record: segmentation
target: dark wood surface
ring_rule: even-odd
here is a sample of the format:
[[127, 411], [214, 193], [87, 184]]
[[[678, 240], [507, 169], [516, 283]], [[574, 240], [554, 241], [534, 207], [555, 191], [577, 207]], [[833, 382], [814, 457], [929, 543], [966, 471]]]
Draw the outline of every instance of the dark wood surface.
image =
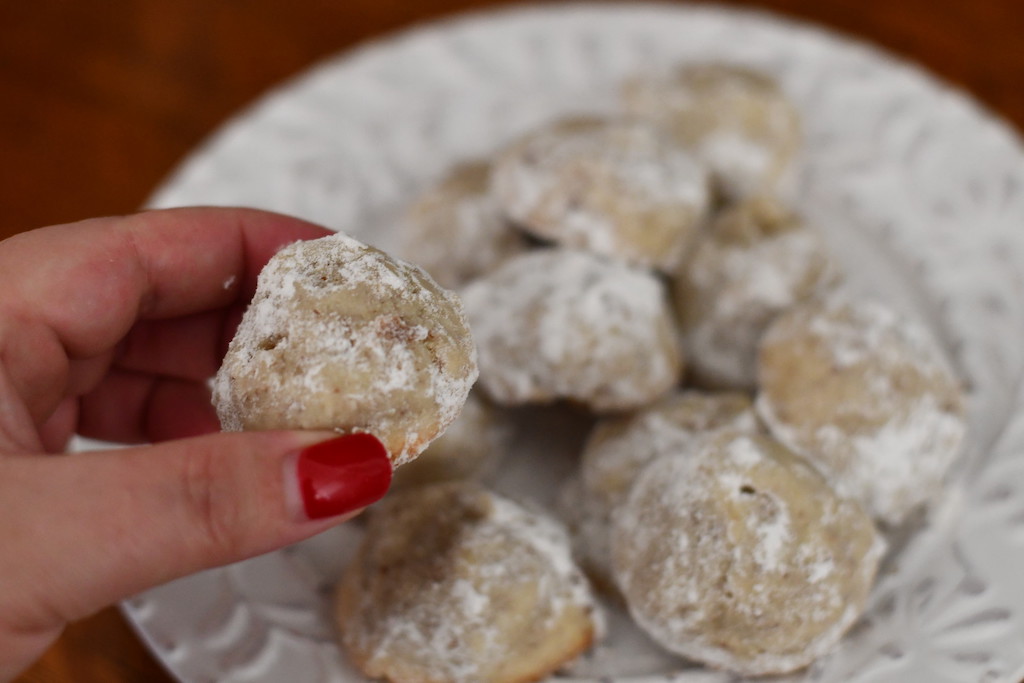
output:
[[[130, 212], [138, 207], [186, 153], [230, 115], [276, 83], [320, 59], [387, 32], [458, 11], [496, 4], [469, 0], [422, 0], [414, 4], [397, 0], [219, 0], [10, 0], [0, 3], [0, 238], [31, 228], [93, 216]], [[1017, 0], [766, 0], [728, 3], [769, 9], [824, 25], [870, 41], [914, 61], [969, 92], [990, 109], [1024, 130], [1024, 4]], [[19, 679], [22, 683], [162, 682], [171, 680], [147, 653], [115, 610], [110, 609], [71, 627], [42, 660]]]

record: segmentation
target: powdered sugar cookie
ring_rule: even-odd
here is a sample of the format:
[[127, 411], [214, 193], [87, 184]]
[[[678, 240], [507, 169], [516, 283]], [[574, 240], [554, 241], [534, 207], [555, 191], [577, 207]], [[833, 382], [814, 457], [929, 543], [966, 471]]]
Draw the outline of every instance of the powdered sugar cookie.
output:
[[838, 277], [822, 235], [774, 198], [758, 197], [737, 204], [718, 215], [708, 231], [699, 236], [688, 260], [678, 271], [675, 279], [674, 298], [684, 338], [693, 379], [701, 385], [721, 389], [752, 389], [757, 382], [757, 344], [771, 320], [783, 310], [835, 284]]
[[710, 394], [684, 390], [673, 394], [645, 408], [626, 416], [604, 418], [597, 423], [587, 440], [581, 457], [579, 478], [570, 481], [562, 495], [562, 509], [567, 512], [575, 550], [586, 568], [604, 584], [612, 583], [608, 534], [613, 511], [626, 499], [636, 477], [648, 463], [661, 457], [687, 457], [695, 450], [699, 441], [725, 430], [735, 430], [745, 433], [757, 433], [758, 425], [750, 399], [745, 394], [735, 393]]
[[670, 270], [679, 262], [705, 213], [709, 198], [707, 174], [691, 155], [650, 126], [644, 124], [583, 119], [559, 123], [533, 133], [501, 154], [495, 164], [492, 186], [494, 196], [507, 215], [531, 233], [564, 246], [583, 249], [641, 266]]
[[669, 650], [702, 663], [747, 675], [779, 674], [799, 669], [830, 650], [861, 613], [884, 547], [867, 515], [856, 502], [839, 497], [812, 467], [769, 437], [726, 432], [702, 442], [691, 458], [661, 457], [647, 466], [636, 481], [626, 502], [616, 510], [612, 531], [613, 562], [618, 581], [634, 619], [651, 636]]
[[456, 418], [477, 375], [476, 354], [460, 302], [455, 295], [439, 287], [423, 270], [392, 258], [347, 236], [339, 234], [288, 246], [273, 257], [260, 274], [256, 293], [242, 320], [214, 382], [213, 398], [224, 429], [329, 429], [343, 431], [370, 431], [383, 442], [396, 466], [415, 457]]
[[626, 410], [643, 406], [667, 392], [679, 380], [681, 357], [664, 287], [654, 275], [586, 253], [563, 249], [543, 249], [518, 256], [464, 289], [463, 299], [479, 352], [481, 384], [491, 397], [501, 404], [543, 403], [566, 399], [586, 405], [598, 412]]
[[941, 491], [943, 478], [958, 452], [965, 433], [964, 400], [960, 385], [935, 341], [924, 327], [875, 302], [854, 300], [844, 295], [802, 304], [776, 318], [761, 342], [757, 409], [775, 436], [817, 466], [840, 492], [858, 498], [878, 518], [892, 524], [902, 521], [910, 511], [935, 498]]
[[372, 514], [363, 545], [345, 572], [337, 592], [336, 610], [341, 642], [353, 662], [368, 676], [396, 682], [454, 683], [468, 681], [507, 683], [537, 680], [574, 658], [590, 645], [599, 627], [594, 603], [584, 577], [571, 561], [565, 531], [553, 521], [466, 482], [435, 485], [386, 498]]
[[491, 171], [489, 162], [482, 161], [462, 164], [451, 170], [439, 184], [421, 194], [407, 212], [403, 222], [401, 256], [424, 267], [443, 287], [457, 288], [494, 268], [509, 257], [528, 248], [527, 241], [502, 215], [489, 193]]
[[606, 418], [598, 422], [588, 439], [581, 457], [580, 467], [586, 488], [609, 509], [616, 507], [626, 498], [637, 474], [649, 462], [664, 456], [684, 456], [695, 448], [697, 441], [727, 429], [753, 434], [759, 430], [750, 399], [742, 393], [705, 393], [687, 390], [675, 393], [649, 406], [627, 416]]
[[774, 80], [766, 74], [743, 66], [720, 63], [684, 64], [666, 73], [645, 74], [629, 79], [622, 89], [625, 108], [633, 115], [662, 127], [711, 169], [718, 191], [729, 200], [778, 189], [792, 173], [795, 156], [801, 144], [801, 127], [798, 113]]

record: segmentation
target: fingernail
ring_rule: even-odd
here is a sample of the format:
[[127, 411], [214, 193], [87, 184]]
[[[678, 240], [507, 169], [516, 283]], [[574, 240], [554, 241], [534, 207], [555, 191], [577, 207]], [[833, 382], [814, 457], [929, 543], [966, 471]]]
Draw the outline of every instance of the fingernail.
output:
[[300, 450], [295, 460], [295, 473], [303, 510], [307, 519], [316, 520], [334, 517], [363, 508], [380, 499], [388, 489], [392, 476], [392, 465], [386, 449], [376, 437], [367, 433], [355, 433], [318, 443]]

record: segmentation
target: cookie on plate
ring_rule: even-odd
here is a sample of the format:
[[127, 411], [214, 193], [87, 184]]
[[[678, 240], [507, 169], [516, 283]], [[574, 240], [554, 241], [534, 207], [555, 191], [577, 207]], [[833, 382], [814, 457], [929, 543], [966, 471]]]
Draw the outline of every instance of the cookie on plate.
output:
[[728, 200], [783, 189], [793, 177], [795, 160], [802, 143], [800, 117], [795, 107], [772, 77], [760, 71], [739, 65], [712, 62], [684, 64], [666, 72], [643, 74], [628, 80], [623, 87], [623, 99], [626, 110], [632, 115], [660, 126], [710, 168], [720, 196]]
[[574, 658], [590, 646], [600, 625], [586, 580], [571, 561], [566, 532], [551, 519], [525, 509], [472, 483], [456, 482], [416, 489], [386, 498], [372, 513], [364, 542], [341, 579], [336, 598], [336, 615], [342, 646], [364, 675], [394, 682], [460, 683], [466, 681], [513, 683], [538, 680]]
[[557, 248], [532, 251], [510, 260], [494, 272], [472, 283], [463, 292], [463, 301], [478, 346], [482, 388], [499, 404], [547, 403], [562, 399], [584, 405], [599, 413], [634, 409], [657, 399], [675, 385], [681, 373], [682, 359], [664, 284], [652, 274], [584, 252]]
[[796, 303], [828, 289], [838, 282], [838, 272], [822, 235], [777, 199], [761, 196], [740, 202], [719, 214], [706, 232], [699, 236], [689, 258], [677, 272], [674, 282], [674, 300], [687, 352], [691, 378], [702, 386], [718, 389], [754, 389], [757, 377], [757, 348], [764, 331], [777, 314]]
[[678, 263], [703, 220], [709, 201], [708, 178], [703, 166], [687, 152], [657, 130], [642, 123], [573, 118], [533, 132], [498, 156], [492, 178], [493, 195], [508, 217], [533, 235], [566, 247], [582, 249], [639, 266], [669, 271]]
[[571, 479], [562, 491], [560, 509], [569, 526], [574, 543], [574, 550], [586, 569], [603, 586], [613, 585], [609, 546], [609, 527], [614, 510], [627, 498], [635, 479], [648, 463], [661, 457], [688, 457], [696, 448], [699, 441], [725, 430], [736, 430], [746, 433], [757, 433], [759, 428], [750, 399], [742, 393], [705, 393], [687, 390], [676, 392], [645, 408], [624, 416], [607, 417], [598, 421], [588, 438], [581, 455], [578, 476]]
[[639, 475], [626, 502], [615, 511], [612, 530], [612, 559], [617, 581], [635, 621], [660, 644], [671, 651], [707, 665], [747, 675], [783, 674], [803, 667], [830, 650], [861, 614], [885, 546], [868, 516], [857, 502], [839, 497], [813, 467], [769, 437], [727, 431], [703, 441], [690, 458], [666, 457], [652, 462]]
[[959, 451], [966, 432], [963, 390], [936, 341], [924, 326], [877, 302], [838, 295], [802, 303], [778, 317], [766, 332], [760, 347], [758, 411], [776, 438], [808, 459], [844, 494], [858, 498], [875, 517], [890, 524], [899, 524], [909, 513], [933, 500], [942, 490], [943, 479]]
[[402, 222], [400, 256], [425, 268], [443, 287], [457, 288], [492, 270], [509, 257], [528, 248], [528, 241], [502, 215], [490, 194], [491, 165], [488, 161], [466, 162], [452, 169], [437, 185], [426, 190], [413, 202]]

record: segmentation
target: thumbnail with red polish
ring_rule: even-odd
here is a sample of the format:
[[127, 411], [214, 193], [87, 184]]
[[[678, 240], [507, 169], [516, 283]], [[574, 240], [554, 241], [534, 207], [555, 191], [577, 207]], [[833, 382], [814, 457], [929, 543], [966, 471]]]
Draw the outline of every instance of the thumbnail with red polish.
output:
[[333, 517], [360, 509], [380, 499], [388, 489], [392, 475], [392, 465], [386, 449], [376, 437], [367, 433], [355, 433], [316, 444], [300, 451], [297, 460], [297, 476], [305, 513], [312, 520]]

